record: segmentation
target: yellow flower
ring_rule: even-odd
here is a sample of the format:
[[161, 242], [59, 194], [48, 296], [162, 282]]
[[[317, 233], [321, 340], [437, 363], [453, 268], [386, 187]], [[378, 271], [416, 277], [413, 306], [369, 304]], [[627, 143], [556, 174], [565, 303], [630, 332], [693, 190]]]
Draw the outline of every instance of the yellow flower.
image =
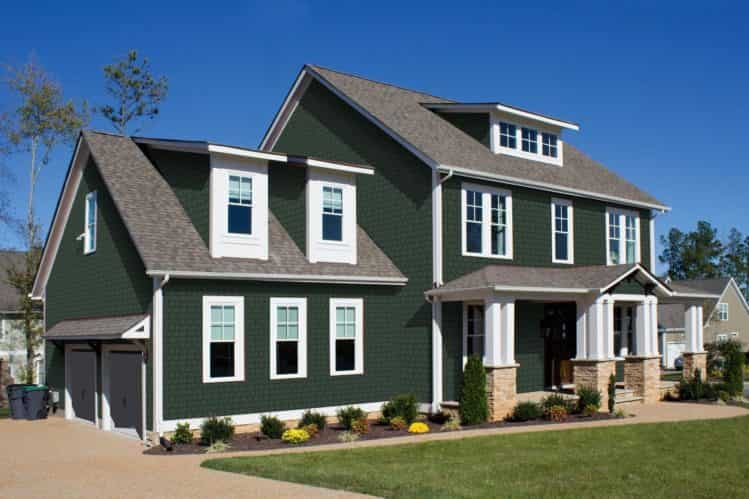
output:
[[414, 422], [416, 423], [412, 423], [408, 429], [408, 432], [413, 433], [425, 433], [429, 432], [429, 428], [425, 423], [419, 422]]
[[304, 429], [289, 429], [283, 432], [282, 441], [293, 444], [297, 444], [302, 443], [310, 439], [310, 434]]

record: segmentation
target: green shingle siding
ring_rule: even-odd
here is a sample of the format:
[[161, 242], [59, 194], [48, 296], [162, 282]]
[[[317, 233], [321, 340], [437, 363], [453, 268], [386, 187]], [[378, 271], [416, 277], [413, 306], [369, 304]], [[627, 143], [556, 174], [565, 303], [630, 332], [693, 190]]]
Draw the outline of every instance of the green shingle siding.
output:
[[462, 386], [463, 364], [463, 305], [459, 302], [447, 302], [442, 305], [443, 364], [443, 400], [454, 401], [459, 399]]
[[455, 126], [488, 148], [490, 147], [490, 122], [488, 113], [451, 113], [445, 112], [443, 113], [437, 113], [441, 117]]
[[306, 170], [303, 168], [281, 164], [273, 162], [269, 169], [269, 204], [271, 212], [277, 217], [279, 221], [302, 252], [306, 252], [306, 202], [305, 198], [306, 176]]
[[540, 333], [540, 323], [544, 316], [544, 303], [516, 302], [516, 331], [515, 358], [519, 366], [517, 370], [517, 393], [540, 391], [544, 389], [545, 360], [545, 342]]
[[643, 286], [639, 282], [635, 280], [625, 279], [614, 287], [610, 288], [609, 293], [616, 294], [644, 294], [645, 290]]

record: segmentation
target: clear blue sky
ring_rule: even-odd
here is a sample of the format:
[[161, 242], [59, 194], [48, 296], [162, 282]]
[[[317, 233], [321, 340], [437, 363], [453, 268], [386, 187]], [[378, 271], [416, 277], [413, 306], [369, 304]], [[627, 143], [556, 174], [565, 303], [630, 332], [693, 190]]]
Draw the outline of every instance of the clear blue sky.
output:
[[[672, 207], [673, 213], [657, 218], [659, 235], [673, 226], [689, 229], [701, 218], [714, 223], [724, 236], [732, 225], [749, 233], [746, 194], [749, 183], [746, 117], [749, 113], [749, 36], [746, 28], [749, 10], [739, 2], [624, 2], [614, 7], [605, 2], [532, 2], [532, 7], [510, 8], [498, 6], [509, 2], [368, 2], [320, 2], [289, 0], [261, 2], [214, 2], [123, 2], [121, 7], [102, 2], [10, 2], [4, 5], [0, 23], [0, 63], [22, 64], [32, 53], [60, 82], [68, 96], [95, 104], [104, 100], [102, 66], [133, 47], [149, 57], [156, 72], [169, 76], [170, 92], [159, 119], [145, 127], [143, 135], [214, 140], [235, 145], [256, 146], [302, 64], [309, 62], [456, 99], [474, 101], [498, 100], [581, 123], [581, 132], [569, 132], [566, 139]], [[70, 155], [70, 148], [60, 148], [39, 186], [38, 211], [45, 228], [50, 221]], [[7, 164], [16, 175], [12, 202], [20, 208], [25, 197], [26, 163], [15, 157]], [[0, 245], [14, 246], [18, 240], [4, 233]], [[8, 105], [6, 89], [0, 90], [0, 110]], [[91, 126], [106, 130], [106, 124], [97, 117]]]

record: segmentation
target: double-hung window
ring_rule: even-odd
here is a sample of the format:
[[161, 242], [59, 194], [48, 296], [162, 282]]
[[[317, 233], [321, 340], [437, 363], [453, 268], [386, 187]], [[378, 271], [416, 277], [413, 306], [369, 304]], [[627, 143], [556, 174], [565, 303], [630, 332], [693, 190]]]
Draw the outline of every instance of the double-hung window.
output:
[[229, 175], [228, 216], [228, 233], [233, 234], [252, 235], [252, 178], [238, 175]]
[[244, 301], [243, 297], [203, 296], [203, 383], [213, 382], [244, 381]]
[[343, 191], [341, 187], [323, 186], [322, 232], [324, 241], [342, 241], [343, 233]]
[[301, 378], [306, 377], [307, 371], [306, 322], [306, 298], [271, 298], [270, 302], [271, 346], [270, 353], [271, 379]]
[[718, 320], [723, 322], [728, 321], [729, 317], [729, 304], [724, 302], [720, 302], [718, 306]]
[[466, 304], [464, 308], [464, 362], [469, 357], [475, 355], [483, 359], [485, 351], [485, 332], [484, 309], [484, 305]]
[[557, 263], [574, 263], [573, 219], [573, 206], [571, 201], [559, 199], [552, 199], [551, 207], [552, 225], [552, 262]]
[[606, 213], [607, 253], [607, 262], [609, 265], [638, 263], [640, 260], [640, 242], [639, 217], [636, 213], [612, 209], [608, 209]]
[[508, 148], [515, 149], [517, 148], [516, 139], [516, 125], [503, 122], [500, 122], [500, 146]]
[[558, 154], [557, 147], [557, 136], [554, 134], [546, 133], [542, 133], [542, 155], [556, 158]]
[[330, 299], [330, 375], [363, 374], [363, 299]]
[[462, 254], [468, 256], [480, 256], [500, 258], [512, 258], [512, 198], [510, 192], [477, 185], [465, 184], [462, 190]]
[[84, 245], [84, 254], [89, 254], [96, 251], [97, 241], [97, 191], [92, 191], [87, 194], [85, 200], [85, 210]]
[[529, 128], [522, 127], [522, 150], [529, 153], [537, 154], [538, 150], [538, 134], [537, 130]]

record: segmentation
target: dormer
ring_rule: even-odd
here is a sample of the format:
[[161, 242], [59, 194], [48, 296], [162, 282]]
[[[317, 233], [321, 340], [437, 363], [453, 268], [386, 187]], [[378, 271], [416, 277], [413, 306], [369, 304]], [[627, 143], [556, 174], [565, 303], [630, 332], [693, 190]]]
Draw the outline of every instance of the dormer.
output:
[[[470, 122], [471, 130], [463, 130], [475, 137], [480, 136], [489, 138], [481, 141], [490, 148], [492, 152], [546, 163], [563, 167], [563, 149], [562, 130], [567, 129], [576, 131], [580, 129], [577, 124], [524, 110], [501, 103], [431, 103], [424, 105], [460, 128]], [[488, 133], [482, 134], [476, 124], [476, 120], [465, 120], [471, 116], [478, 118], [488, 127]], [[461, 119], [455, 118], [461, 115]]]
[[313, 168], [309, 168], [307, 174], [306, 199], [306, 252], [308, 260], [312, 263], [321, 262], [329, 262], [357, 264], [357, 207], [356, 178], [354, 174]]

